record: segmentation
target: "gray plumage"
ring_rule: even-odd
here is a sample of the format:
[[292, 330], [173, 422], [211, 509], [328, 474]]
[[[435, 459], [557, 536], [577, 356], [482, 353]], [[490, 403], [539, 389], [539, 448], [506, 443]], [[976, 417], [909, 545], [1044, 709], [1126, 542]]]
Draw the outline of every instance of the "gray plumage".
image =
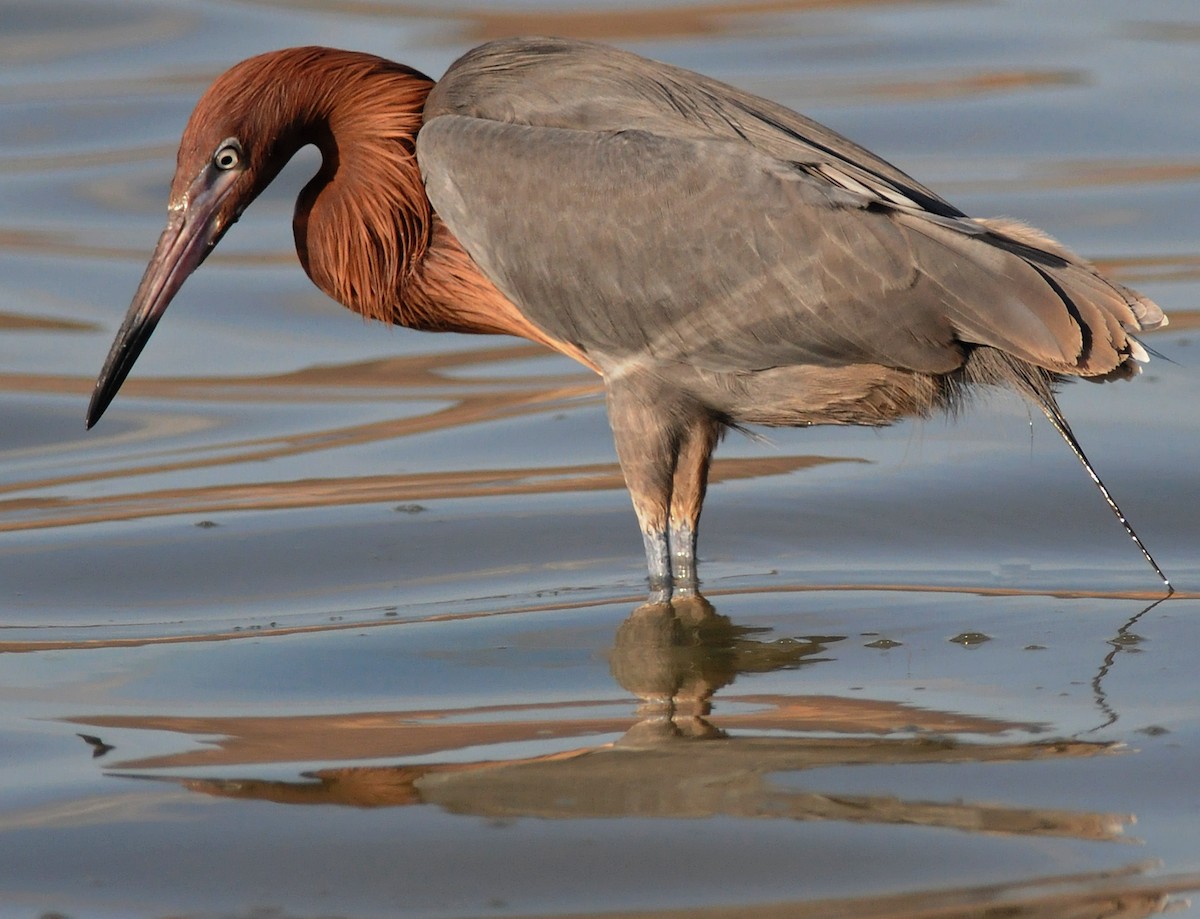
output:
[[614, 369], [627, 361], [678, 361], [709, 370], [741, 372], [790, 365], [840, 366], [867, 363], [942, 375], [962, 366], [970, 345], [991, 346], [1053, 372], [1104, 376], [1128, 360], [1132, 350], [1126, 331], [1160, 324], [1161, 310], [1097, 275], [1093, 268], [1047, 238], [1018, 224], [972, 220], [895, 168], [808, 119], [707, 78], [601, 46], [555, 40], [511, 41], [487, 44], [457, 62], [429, 95], [417, 153], [434, 207], [483, 269], [534, 322]]
[[1132, 374], [1147, 355], [1131, 334], [1166, 322], [1157, 305], [1098, 274], [1094, 267], [1042, 233], [1012, 221], [971, 218], [897, 168], [810, 119], [715, 80], [605, 46], [558, 39], [515, 39], [482, 45], [456, 62], [430, 93], [416, 146], [432, 205], [484, 272], [533, 324], [584, 353], [603, 372], [617, 445], [645, 534], [653, 582], [694, 577], [692, 546], [674, 544], [676, 534], [693, 545], [710, 447], [725, 426], [738, 424], [887, 423], [903, 415], [956, 407], [958, 397], [972, 382], [1008, 386], [1037, 401], [1096, 478], [1053, 399], [1053, 385], [1064, 375], [1106, 379]]

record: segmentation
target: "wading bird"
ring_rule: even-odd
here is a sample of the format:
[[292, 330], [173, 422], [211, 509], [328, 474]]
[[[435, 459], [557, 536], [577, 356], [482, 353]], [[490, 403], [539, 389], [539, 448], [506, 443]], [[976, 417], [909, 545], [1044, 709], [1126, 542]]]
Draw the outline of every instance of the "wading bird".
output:
[[297, 200], [293, 227], [300, 262], [324, 293], [366, 317], [422, 330], [513, 334], [547, 345], [601, 373], [618, 456], [642, 530], [652, 591], [694, 589], [697, 528], [712, 450], [725, 429], [742, 425], [879, 424], [956, 407], [973, 384], [1009, 387], [1036, 403], [1074, 451], [1157, 574], [1170, 585], [1096, 476], [1055, 402], [1054, 389], [1066, 376], [1102, 380], [1131, 376], [1148, 354], [1132, 334], [1167, 322], [1157, 305], [1115, 282], [1041, 232], [1013, 221], [970, 217], [895, 167], [831, 130], [782, 106], [697, 74], [595, 43], [535, 38], [494, 41], [468, 52], [436, 83], [415, 70], [374, 56], [313, 46], [276, 51], [245, 60], [221, 75], [200, 99], [183, 133], [164, 230], [97, 382], [86, 420], [91, 427], [108, 407], [171, 299], [245, 209], [301, 146], [316, 145], [323, 163]]

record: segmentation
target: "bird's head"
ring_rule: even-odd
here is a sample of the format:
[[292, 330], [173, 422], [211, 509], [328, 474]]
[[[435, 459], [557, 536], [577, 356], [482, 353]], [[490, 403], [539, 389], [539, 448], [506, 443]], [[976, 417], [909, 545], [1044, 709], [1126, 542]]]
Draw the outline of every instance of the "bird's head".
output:
[[89, 429], [97, 422], [121, 386], [159, 320], [187, 277], [199, 266], [245, 209], [278, 172], [282, 164], [272, 163], [273, 145], [265, 144], [255, 116], [263, 101], [245, 89], [245, 77], [254, 75], [253, 58], [227, 71], [211, 86], [198, 103], [183, 134], [169, 200], [167, 222], [97, 380], [86, 418]]
[[197, 103], [182, 137], [169, 199], [167, 222], [97, 381], [88, 410], [87, 426], [94, 426], [113, 399], [173, 297], [239, 217], [302, 145], [316, 143], [325, 157], [324, 172], [336, 169], [336, 147], [330, 130], [337, 110], [353, 109], [353, 104], [380, 107], [388, 102], [386, 94], [373, 91], [382, 75], [414, 86], [401, 111], [409, 142], [420, 122], [420, 106], [432, 81], [411, 69], [372, 56], [308, 46], [271, 52], [240, 62], [218, 77]]

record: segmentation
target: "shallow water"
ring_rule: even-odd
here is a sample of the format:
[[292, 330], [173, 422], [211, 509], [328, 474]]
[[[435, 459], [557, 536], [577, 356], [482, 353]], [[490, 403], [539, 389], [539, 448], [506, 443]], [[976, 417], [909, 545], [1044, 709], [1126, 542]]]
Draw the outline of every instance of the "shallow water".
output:
[[[0, 6], [0, 557], [0, 917], [751, 916], [1143, 916], [1186, 903], [1200, 885], [1197, 491], [1200, 408], [1192, 359], [1200, 288], [1200, 120], [1196, 116], [1200, 11], [1190, 2], [817, 3], [469, 4], [13, 0]], [[984, 399], [961, 421], [771, 433], [767, 444], [731, 437], [718, 454], [701, 543], [706, 598], [646, 605], [640, 542], [620, 479], [595, 379], [569, 361], [515, 340], [423, 335], [365, 324], [312, 289], [291, 252], [290, 205], [316, 160], [302, 155], [184, 289], [101, 426], [88, 434], [81, 421], [93, 381], [160, 228], [177, 136], [200, 90], [227, 64], [268, 47], [317, 42], [377, 52], [438, 75], [462, 50], [487, 37], [533, 31], [595, 37], [724, 78], [803, 110], [883, 154], [972, 213], [1013, 215], [1046, 229], [1165, 306], [1173, 323], [1147, 340], [1161, 354], [1133, 384], [1068, 387], [1061, 404], [1102, 475], [1180, 592], [1163, 604], [1154, 577], [1056, 434], [1013, 398]]]

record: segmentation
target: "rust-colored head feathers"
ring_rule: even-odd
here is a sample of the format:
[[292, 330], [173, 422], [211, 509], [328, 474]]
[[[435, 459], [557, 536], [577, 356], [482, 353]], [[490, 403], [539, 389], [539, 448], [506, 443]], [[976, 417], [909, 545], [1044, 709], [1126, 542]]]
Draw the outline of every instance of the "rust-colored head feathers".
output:
[[431, 209], [423, 189], [414, 151], [414, 138], [421, 125], [421, 110], [433, 81], [415, 70], [374, 56], [306, 46], [267, 53], [239, 63], [219, 77], [199, 101], [182, 138], [172, 200], [178, 201], [191, 179], [227, 138], [239, 142], [246, 167], [223, 216], [231, 220], [265, 188], [299, 147], [314, 143], [322, 152], [323, 166], [298, 199], [294, 224], [298, 253], [307, 273], [320, 288], [340, 302], [372, 318], [392, 320], [389, 309], [407, 268], [421, 256], [429, 242]]
[[482, 273], [431, 208], [414, 150], [432, 80], [412, 69], [371, 55], [318, 47], [301, 47], [266, 53], [241, 62], [222, 74], [201, 97], [182, 136], [168, 211], [168, 221], [98, 381], [88, 413], [89, 426], [99, 418], [119, 388], [172, 298], [231, 226], [301, 147], [314, 144], [322, 154], [322, 167], [298, 197], [294, 219], [295, 240], [300, 261], [315, 284], [333, 298], [366, 317], [421, 329], [520, 334], [558, 348], [588, 363], [581, 351], [540, 333]]

